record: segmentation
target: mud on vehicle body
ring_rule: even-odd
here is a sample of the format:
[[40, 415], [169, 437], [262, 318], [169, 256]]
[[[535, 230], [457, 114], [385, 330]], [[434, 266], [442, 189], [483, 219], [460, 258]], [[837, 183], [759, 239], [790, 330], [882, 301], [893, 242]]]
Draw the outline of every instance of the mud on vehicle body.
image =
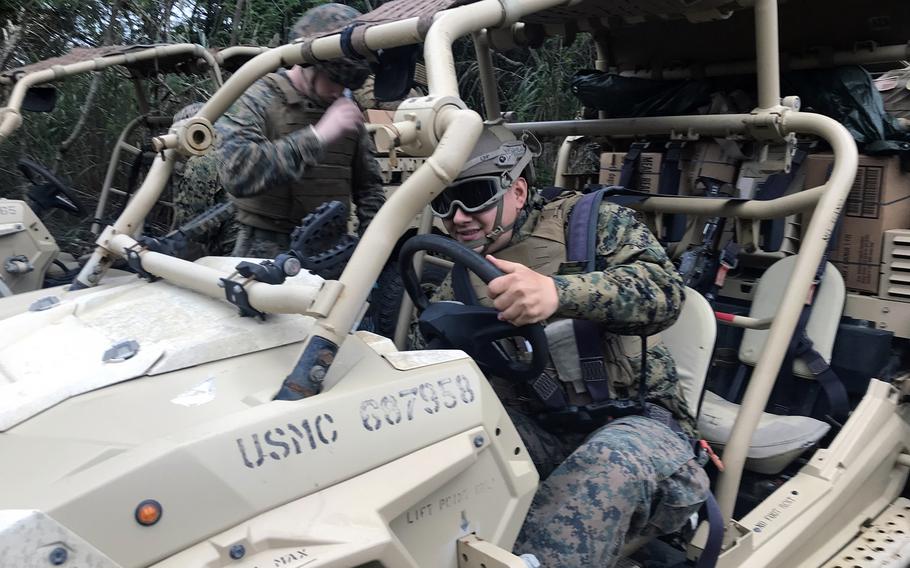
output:
[[[514, 426], [475, 362], [461, 350], [403, 352], [386, 338], [352, 330], [389, 255], [414, 218], [459, 172], [482, 129], [481, 116], [461, 102], [452, 66], [452, 41], [474, 31], [482, 67], [486, 117], [498, 120], [501, 111], [490, 71], [489, 47], [542, 39], [548, 33], [593, 32], [599, 36], [599, 66], [651, 52], [661, 44], [643, 30], [690, 31], [700, 37], [726, 37], [717, 32], [728, 26], [746, 43], [752, 28], [756, 37], [757, 101], [753, 110], [704, 116], [609, 118], [507, 125], [540, 137], [580, 135], [625, 141], [638, 138], [748, 140], [787, 148], [781, 169], [797, 141], [793, 135], [825, 140], [834, 156], [827, 181], [767, 200], [715, 195], [634, 195], [630, 203], [644, 215], [745, 220], [743, 226], [814, 211], [801, 231], [797, 252], [762, 273], [750, 313], [716, 316], [705, 298], [694, 291], [686, 301], [687, 314], [665, 334], [691, 398], [697, 408], [715, 346], [716, 320], [757, 333], [744, 338], [741, 359], [754, 368], [739, 405], [718, 396], [702, 403], [702, 417], [724, 427], [723, 470], [714, 484], [724, 521], [720, 543], [708, 539], [703, 529], [687, 545], [693, 559], [718, 544], [717, 566], [848, 566], [860, 553], [866, 565], [885, 565], [899, 558], [910, 528], [906, 526], [906, 484], [910, 468], [909, 381], [869, 379], [860, 400], [832, 440], [821, 429], [816, 418], [765, 413], [810, 291], [822, 320], [808, 333], [823, 358], [833, 340], [831, 315], [845, 292], [836, 271], [821, 262], [859, 167], [855, 138], [835, 119], [798, 109], [797, 100], [783, 97], [778, 80], [778, 28], [785, 43], [805, 32], [787, 32], [778, 22], [794, 21], [810, 7], [831, 17], [818, 33], [837, 37], [835, 23], [871, 22], [883, 39], [905, 48], [907, 33], [895, 40], [883, 22], [907, 22], [901, 2], [865, 3], [863, 18], [825, 9], [826, 3], [755, 0], [754, 9], [722, 0], [700, 2], [679, 10], [665, 2], [389, 2], [361, 19], [366, 33], [354, 29], [263, 52], [231, 77], [198, 114], [155, 140], [159, 152], [144, 183], [116, 223], [106, 227], [73, 290], [58, 293], [48, 309], [25, 312], [25, 306], [0, 321], [0, 372], [8, 385], [0, 397], [0, 449], [7, 458], [0, 508], [0, 546], [20, 565], [49, 559], [94, 563], [95, 566], [261, 566], [296, 562], [313, 566], [526, 566], [510, 552], [539, 479]], [[427, 160], [408, 177], [377, 214], [338, 280], [280, 274], [265, 268], [239, 275], [236, 259], [211, 258], [191, 263], [151, 251], [132, 238], [158, 197], [179, 154], [203, 153], [212, 140], [212, 123], [252, 82], [281, 65], [338, 57], [354, 49], [366, 55], [423, 41], [430, 94], [402, 102], [393, 121], [403, 151]], [[752, 56], [680, 38], [672, 45], [679, 55], [715, 63], [714, 56]], [[746, 467], [756, 469], [773, 491], [737, 512]], [[147, 278], [105, 288], [105, 274], [113, 260], [124, 256]], [[796, 444], [782, 444], [790, 432], [799, 432]], [[693, 248], [676, 245], [680, 259]], [[255, 271], [268, 270], [272, 284]]]

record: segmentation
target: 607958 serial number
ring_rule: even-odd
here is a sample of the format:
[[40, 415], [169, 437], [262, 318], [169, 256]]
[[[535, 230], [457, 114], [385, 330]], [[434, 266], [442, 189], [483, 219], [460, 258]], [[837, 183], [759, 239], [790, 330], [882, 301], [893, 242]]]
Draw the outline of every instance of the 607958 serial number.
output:
[[439, 379], [434, 383], [426, 382], [414, 387], [402, 390], [395, 394], [388, 394], [378, 400], [372, 398], [363, 401], [360, 406], [360, 414], [363, 426], [368, 431], [379, 431], [385, 423], [392, 427], [404, 421], [412, 421], [417, 413], [423, 412], [429, 415], [434, 415], [446, 409], [453, 409], [460, 404], [470, 404], [477, 398], [468, 378], [463, 375], [457, 375], [454, 379], [450, 378]]

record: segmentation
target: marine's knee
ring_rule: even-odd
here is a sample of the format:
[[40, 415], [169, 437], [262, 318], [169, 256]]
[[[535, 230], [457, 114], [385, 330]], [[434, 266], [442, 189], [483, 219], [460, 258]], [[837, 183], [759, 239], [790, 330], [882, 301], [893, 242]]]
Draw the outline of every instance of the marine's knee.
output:
[[659, 484], [658, 493], [653, 514], [649, 522], [656, 530], [657, 534], [666, 534], [677, 530], [685, 524], [688, 518], [698, 511], [707, 498], [710, 491], [710, 481], [705, 471], [693, 459], [682, 466], [676, 473]]

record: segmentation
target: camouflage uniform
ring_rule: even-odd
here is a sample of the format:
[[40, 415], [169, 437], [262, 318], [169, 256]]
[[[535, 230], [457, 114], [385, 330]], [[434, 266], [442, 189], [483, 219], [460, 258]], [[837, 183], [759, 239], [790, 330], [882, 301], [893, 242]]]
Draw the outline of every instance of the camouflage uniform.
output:
[[[326, 107], [322, 102], [306, 96], [295, 88], [284, 69], [253, 84], [215, 125], [218, 136], [219, 173], [227, 191], [234, 200], [240, 225], [234, 256], [272, 256], [288, 247], [290, 233], [301, 220], [324, 202], [338, 199], [350, 206], [351, 199], [355, 205], [359, 232], [363, 232], [384, 201], [380, 168], [375, 158], [371, 139], [363, 128], [327, 145], [319, 140], [313, 127], [324, 114]], [[354, 9], [341, 4], [329, 3], [310, 9], [291, 28], [291, 38], [313, 38], [349, 25], [361, 14]], [[315, 63], [316, 70], [336, 83], [352, 89], [361, 87], [370, 72], [364, 60], [342, 58]]]
[[[667, 425], [670, 414], [689, 435], [695, 433], [694, 423], [678, 385], [674, 363], [667, 349], [659, 344], [647, 349], [647, 399], [651, 417], [631, 416], [615, 420], [586, 435], [547, 430], [534, 417], [541, 409], [513, 382], [491, 377], [491, 382], [505, 405], [543, 479], [514, 548], [517, 553], [534, 553], [544, 566], [613, 566], [624, 543], [634, 538], [655, 536], [678, 530], [707, 497], [708, 480], [684, 435], [675, 434]], [[631, 210], [608, 203], [600, 204], [595, 273], [554, 276], [560, 304], [553, 318], [583, 318], [601, 322], [606, 331], [624, 335], [652, 335], [671, 325], [679, 315], [683, 300], [682, 281], [661, 246]], [[540, 218], [540, 200], [524, 210], [515, 225], [511, 243], [501, 254], [530, 236]], [[436, 293], [435, 300], [454, 298], [449, 279]], [[636, 376], [640, 371], [640, 360], [628, 360]], [[627, 395], [637, 398], [637, 380]]]
[[204, 155], [191, 157], [184, 162], [176, 180], [174, 188], [175, 225], [179, 227], [213, 206], [228, 200], [227, 194], [219, 182], [217, 160], [213, 152]]
[[[244, 95], [215, 125], [220, 140], [217, 148], [219, 172], [228, 193], [236, 198], [254, 197], [267, 192], [273, 186], [291, 184], [302, 177], [307, 169], [317, 166], [325, 157], [325, 150], [311, 128], [300, 128], [283, 137], [271, 139], [267, 134], [278, 128], [268, 122], [269, 107], [286, 104], [285, 94], [267, 79], [261, 79], [247, 90]], [[365, 130], [360, 130], [351, 165], [352, 173], [350, 184], [361, 233], [384, 202], [380, 170], [374, 157], [372, 144]], [[286, 248], [290, 228], [299, 223], [301, 218], [289, 219], [285, 231], [241, 224], [234, 256], [259, 256], [256, 251], [269, 253]], [[287, 81], [287, 73], [282, 70], [277, 73]], [[296, 191], [307, 191], [306, 187]]]
[[[228, 195], [220, 183], [218, 176], [217, 159], [213, 151], [201, 156], [194, 156], [176, 165], [173, 178], [174, 226], [178, 228], [215, 206], [228, 201]], [[208, 255], [224, 256], [232, 251], [236, 234], [236, 226], [232, 220], [212, 227], [192, 248], [184, 258], [193, 259]], [[198, 102], [182, 108], [174, 117], [174, 122], [193, 116], [203, 105]]]

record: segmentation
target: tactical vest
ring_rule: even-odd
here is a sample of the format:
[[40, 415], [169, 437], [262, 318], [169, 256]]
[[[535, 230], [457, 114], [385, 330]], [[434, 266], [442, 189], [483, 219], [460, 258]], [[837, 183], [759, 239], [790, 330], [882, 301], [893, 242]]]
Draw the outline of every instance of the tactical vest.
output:
[[[233, 199], [237, 210], [236, 218], [240, 223], [267, 230], [288, 233], [308, 214], [327, 201], [336, 200], [342, 201], [350, 210], [350, 200], [354, 161], [360, 134], [356, 130], [325, 148], [325, 156], [319, 164], [304, 166], [301, 178], [271, 187], [259, 195]], [[265, 77], [270, 86], [282, 95], [267, 109], [265, 135], [270, 140], [276, 140], [302, 128], [316, 124], [326, 111], [314, 104], [293, 86], [287, 76], [273, 72]]]
[[[497, 258], [520, 263], [544, 275], [557, 275], [567, 256], [566, 224], [573, 207], [583, 195], [571, 194], [551, 201], [544, 205], [536, 226], [527, 238], [495, 253]], [[580, 359], [571, 319], [552, 319], [547, 322], [546, 328], [550, 351], [551, 367], [564, 389], [569, 404], [581, 406], [594, 402], [584, 379], [586, 374], [583, 363]], [[641, 339], [636, 336], [622, 336], [600, 330], [603, 360], [609, 380], [607, 386], [611, 400], [630, 399], [634, 385], [638, 384], [639, 378], [633, 370], [629, 360], [641, 358]], [[468, 273], [477, 303], [487, 306], [493, 305], [487, 295], [487, 286], [474, 274]], [[659, 334], [647, 338], [648, 350], [660, 342]]]

